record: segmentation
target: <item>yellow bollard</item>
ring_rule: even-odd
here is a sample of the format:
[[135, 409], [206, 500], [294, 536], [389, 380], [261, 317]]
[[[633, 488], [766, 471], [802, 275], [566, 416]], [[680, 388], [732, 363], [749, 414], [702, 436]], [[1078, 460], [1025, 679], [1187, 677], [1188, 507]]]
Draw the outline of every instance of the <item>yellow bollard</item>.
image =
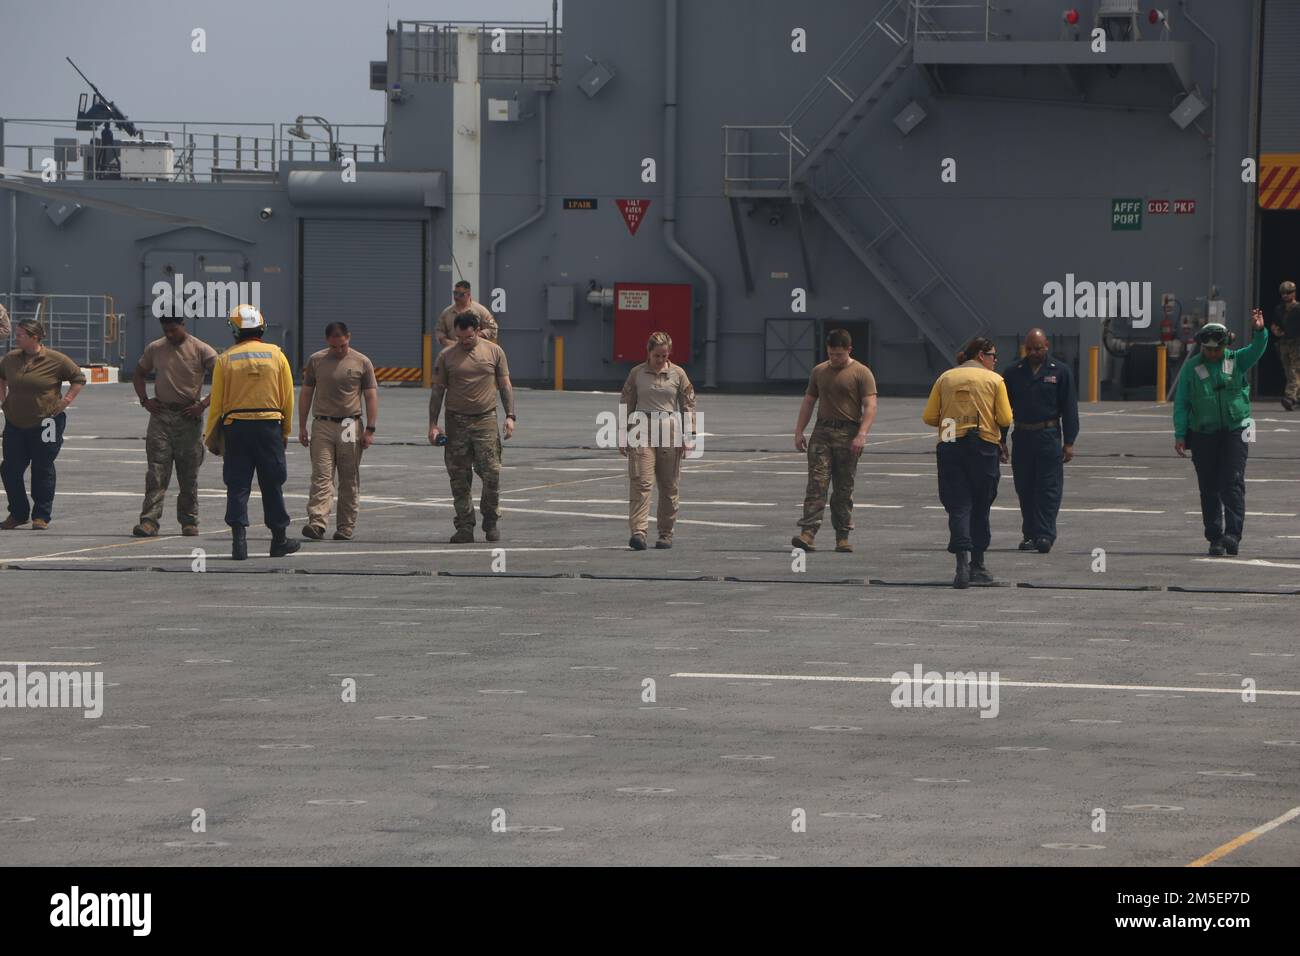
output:
[[1089, 373], [1088, 400], [1091, 404], [1099, 402], [1099, 384], [1100, 346], [1089, 346]]
[[562, 336], [555, 336], [555, 343], [554, 366], [554, 390], [563, 392], [564, 388], [563, 380], [564, 376], [564, 340]]
[[422, 354], [422, 387], [429, 390], [432, 386], [433, 365], [432, 358], [432, 336], [427, 333], [423, 335]]
[[1167, 386], [1167, 346], [1162, 344], [1156, 347], [1156, 404], [1166, 404]]

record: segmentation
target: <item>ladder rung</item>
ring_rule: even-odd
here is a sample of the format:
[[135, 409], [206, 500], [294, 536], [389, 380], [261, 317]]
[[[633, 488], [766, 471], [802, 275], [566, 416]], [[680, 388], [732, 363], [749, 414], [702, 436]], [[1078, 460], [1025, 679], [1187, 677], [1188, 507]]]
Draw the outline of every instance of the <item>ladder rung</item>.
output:
[[911, 296], [909, 297], [909, 301], [914, 301], [927, 293], [934, 284], [940, 280], [940, 275], [936, 271], [926, 283]]
[[839, 83], [834, 77], [827, 75], [826, 81], [852, 103], [856, 98], [847, 88]]
[[866, 248], [870, 249], [886, 239], [895, 232], [897, 231], [897, 226], [892, 223], [884, 229], [875, 239], [870, 241]]

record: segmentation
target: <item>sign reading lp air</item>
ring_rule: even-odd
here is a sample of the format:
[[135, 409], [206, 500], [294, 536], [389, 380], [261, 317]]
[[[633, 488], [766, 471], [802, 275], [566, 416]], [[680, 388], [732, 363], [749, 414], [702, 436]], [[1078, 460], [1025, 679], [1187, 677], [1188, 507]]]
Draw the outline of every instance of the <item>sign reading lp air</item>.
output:
[[595, 198], [564, 198], [564, 210], [594, 210], [598, 208], [598, 200]]

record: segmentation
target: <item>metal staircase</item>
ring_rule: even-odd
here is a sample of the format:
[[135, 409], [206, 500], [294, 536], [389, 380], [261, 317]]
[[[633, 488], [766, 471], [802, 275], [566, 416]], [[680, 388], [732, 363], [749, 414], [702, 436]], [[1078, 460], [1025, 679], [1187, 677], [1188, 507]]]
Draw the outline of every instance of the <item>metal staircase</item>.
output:
[[[837, 155], [836, 160], [845, 175], [840, 186], [828, 189], [808, 189], [804, 197], [856, 257], [871, 273], [944, 360], [950, 362], [960, 346], [972, 336], [985, 330], [986, 323], [978, 311], [937, 262], [904, 227], [900, 219], [874, 191], [862, 176]], [[867, 220], [863, 221], [854, 216], [836, 196], [850, 185], [855, 186], [868, 202]]]
[[[880, 199], [866, 179], [837, 152], [912, 64], [913, 41], [919, 30], [931, 39], [947, 35], [930, 18], [925, 0], [891, 0], [834, 61], [823, 76], [778, 127], [752, 128], [775, 130], [790, 153], [786, 182], [772, 182], [780, 175], [764, 177], [764, 183], [737, 177], [727, 181], [728, 196], [785, 194], [791, 200], [810, 204], [903, 310], [922, 335], [948, 362], [966, 338], [983, 331], [987, 323], [938, 263], [907, 230], [899, 216]], [[852, 186], [867, 200], [869, 223], [860, 223], [839, 198]], [[872, 64], [880, 59], [861, 55], [880, 37], [891, 45], [884, 48], [885, 66], [872, 73]], [[779, 153], [735, 152], [748, 165], [757, 157], [780, 162]]]

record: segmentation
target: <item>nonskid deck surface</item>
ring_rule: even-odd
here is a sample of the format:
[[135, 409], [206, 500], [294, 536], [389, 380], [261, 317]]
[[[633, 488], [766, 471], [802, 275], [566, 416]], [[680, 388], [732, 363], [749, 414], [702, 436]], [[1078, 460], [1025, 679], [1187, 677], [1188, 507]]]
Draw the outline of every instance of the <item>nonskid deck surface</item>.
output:
[[[200, 538], [177, 537], [170, 495], [161, 538], [131, 539], [143, 488], [145, 420], [128, 386], [94, 386], [71, 411], [51, 529], [0, 533], [0, 578], [10, 599], [0, 644], [0, 669], [102, 671], [104, 716], [59, 709], [0, 709], [0, 827], [10, 864], [514, 863], [1143, 865], [1188, 863], [1296, 807], [1299, 694], [1294, 621], [1300, 587], [1300, 416], [1257, 402], [1258, 436], [1247, 473], [1249, 518], [1239, 559], [1206, 557], [1191, 464], [1174, 456], [1167, 407], [1136, 403], [1086, 406], [1055, 548], [1048, 556], [1018, 552], [1019, 512], [1005, 467], [987, 565], [1006, 587], [954, 591], [934, 473], [933, 432], [919, 424], [921, 400], [885, 398], [858, 476], [853, 554], [836, 554], [828, 525], [802, 573], [793, 570], [789, 544], [804, 494], [805, 464], [790, 442], [798, 398], [704, 395], [705, 457], [684, 467], [681, 517], [672, 551], [628, 551], [626, 466], [614, 451], [596, 448], [597, 412], [616, 406], [617, 395], [520, 392], [520, 431], [505, 449], [503, 541], [450, 546], [451, 507], [442, 455], [423, 442], [426, 392], [382, 390], [380, 441], [364, 458], [362, 516], [353, 542], [313, 541], [287, 560], [266, 558], [267, 531], [253, 528], [248, 563], [230, 562], [218, 461], [203, 465]], [[975, 707], [893, 707], [892, 674], [999, 673], [997, 716], [986, 720]], [[1223, 856], [1215, 865], [1285, 865], [1300, 851], [1300, 823], [1290, 821]], [[300, 527], [308, 483], [306, 451], [290, 444], [288, 499]], [[1258, 688], [1254, 703], [1241, 700], [1244, 680]], [[207, 831], [190, 827], [201, 807]]]

